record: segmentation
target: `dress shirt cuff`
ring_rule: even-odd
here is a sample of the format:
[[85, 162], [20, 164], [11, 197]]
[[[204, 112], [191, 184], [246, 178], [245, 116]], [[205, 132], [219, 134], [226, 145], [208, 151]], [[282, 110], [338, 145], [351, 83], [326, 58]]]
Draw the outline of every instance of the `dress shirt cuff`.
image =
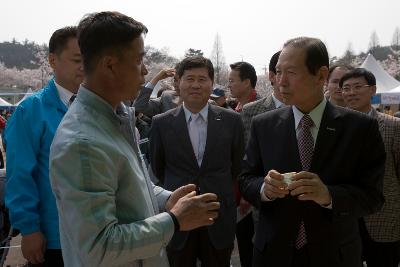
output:
[[171, 217], [173, 221], [174, 225], [174, 233], [175, 233], [179, 231], [180, 227], [179, 221], [178, 221], [176, 216], [171, 212], [167, 212]]
[[264, 182], [261, 187], [260, 194], [261, 197], [261, 201], [267, 202], [268, 201], [273, 201], [276, 199], [271, 199], [267, 197], [264, 193], [264, 189], [265, 185]]
[[145, 89], [146, 88], [153, 90], [155, 88], [155, 84], [154, 86], [151, 82], [147, 82], [145, 85]]

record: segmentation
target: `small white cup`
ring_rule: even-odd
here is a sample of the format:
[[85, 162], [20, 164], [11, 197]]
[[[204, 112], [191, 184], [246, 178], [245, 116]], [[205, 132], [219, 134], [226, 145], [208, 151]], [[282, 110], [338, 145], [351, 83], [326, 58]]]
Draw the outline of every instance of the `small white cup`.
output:
[[292, 180], [292, 176], [296, 174], [296, 172], [290, 172], [282, 174], [284, 177], [283, 181], [288, 185], [289, 185], [293, 182]]

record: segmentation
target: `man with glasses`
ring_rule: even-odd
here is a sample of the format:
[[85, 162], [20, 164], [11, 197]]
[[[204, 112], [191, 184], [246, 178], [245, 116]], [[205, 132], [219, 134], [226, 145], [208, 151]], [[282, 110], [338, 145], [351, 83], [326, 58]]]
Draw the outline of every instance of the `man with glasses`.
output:
[[360, 219], [360, 225], [364, 254], [368, 267], [382, 266], [389, 267], [397, 267], [400, 261], [400, 159], [400, 119], [376, 111], [371, 105], [371, 98], [376, 92], [376, 80], [373, 74], [369, 71], [363, 68], [357, 68], [344, 75], [340, 81], [340, 86], [342, 90], [344, 101], [349, 108], [365, 113], [378, 120], [381, 135], [384, 142], [386, 153], [386, 159], [385, 172], [383, 184], [383, 190], [385, 201], [382, 209], [378, 212]]

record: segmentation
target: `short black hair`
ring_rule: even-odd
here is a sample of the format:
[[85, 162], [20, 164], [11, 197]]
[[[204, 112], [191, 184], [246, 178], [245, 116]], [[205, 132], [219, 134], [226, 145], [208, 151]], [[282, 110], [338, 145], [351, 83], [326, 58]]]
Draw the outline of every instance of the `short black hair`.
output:
[[90, 73], [93, 69], [99, 58], [103, 53], [111, 51], [121, 56], [123, 49], [130, 45], [131, 42], [142, 34], [146, 34], [148, 30], [143, 24], [137, 21], [132, 18], [118, 12], [100, 12], [86, 15], [80, 22], [78, 26], [78, 40], [83, 60], [83, 64], [85, 73]]
[[328, 76], [328, 80], [329, 80], [331, 75], [336, 68], [341, 68], [345, 69], [349, 71], [354, 69], [354, 67], [348, 64], [336, 63], [334, 63], [334, 64], [330, 66]]
[[371, 86], [375, 86], [376, 84], [376, 79], [373, 73], [364, 68], [356, 68], [348, 72], [343, 76], [339, 82], [339, 87], [341, 88], [346, 80], [353, 78], [357, 78], [362, 77], [366, 80], [368, 85]]
[[289, 40], [284, 44], [284, 48], [290, 46], [296, 48], [304, 49], [306, 54], [305, 57], [305, 64], [307, 67], [310, 74], [316, 75], [318, 70], [325, 65], [329, 70], [329, 57], [327, 49], [325, 45], [321, 40], [317, 38], [305, 37], [298, 37]]
[[249, 79], [251, 84], [252, 88], [255, 88], [257, 81], [257, 76], [256, 72], [254, 68], [251, 64], [247, 62], [241, 61], [242, 62], [238, 62], [231, 64], [230, 65], [231, 70], [239, 71], [239, 75], [241, 80]]
[[58, 55], [64, 50], [67, 45], [68, 41], [72, 38], [77, 38], [77, 27], [73, 26], [69, 26], [57, 30], [53, 33], [49, 41], [49, 53], [55, 54]]
[[209, 59], [202, 56], [193, 56], [191, 57], [187, 57], [180, 62], [177, 66], [177, 68], [176, 73], [180, 79], [183, 75], [185, 70], [188, 70], [198, 68], [206, 68], [208, 71], [209, 78], [213, 81], [214, 81], [214, 68], [212, 63]]
[[274, 73], [275, 75], [276, 73], [276, 67], [281, 51], [279, 51], [275, 53], [271, 58], [269, 64], [269, 71]]

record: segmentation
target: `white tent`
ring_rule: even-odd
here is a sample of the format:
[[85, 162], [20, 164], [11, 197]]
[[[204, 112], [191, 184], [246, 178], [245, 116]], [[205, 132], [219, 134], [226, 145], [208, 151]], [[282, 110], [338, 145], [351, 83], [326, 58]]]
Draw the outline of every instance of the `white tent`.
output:
[[13, 105], [9, 103], [2, 98], [0, 98], [0, 106], [11, 106]]
[[389, 91], [391, 93], [400, 93], [400, 86], [397, 87]]
[[400, 91], [400, 82], [398, 81], [386, 72], [376, 60], [373, 55], [369, 54], [365, 60], [361, 66], [361, 67], [366, 69], [372, 72], [374, 75], [376, 79], [377, 87], [377, 93], [383, 93], [391, 91], [392, 92], [391, 90], [395, 89]]
[[20, 101], [15, 104], [17, 106], [28, 97], [31, 95], [32, 95], [33, 92], [31, 88], [29, 88], [27, 92], [26, 92], [24, 96]]

